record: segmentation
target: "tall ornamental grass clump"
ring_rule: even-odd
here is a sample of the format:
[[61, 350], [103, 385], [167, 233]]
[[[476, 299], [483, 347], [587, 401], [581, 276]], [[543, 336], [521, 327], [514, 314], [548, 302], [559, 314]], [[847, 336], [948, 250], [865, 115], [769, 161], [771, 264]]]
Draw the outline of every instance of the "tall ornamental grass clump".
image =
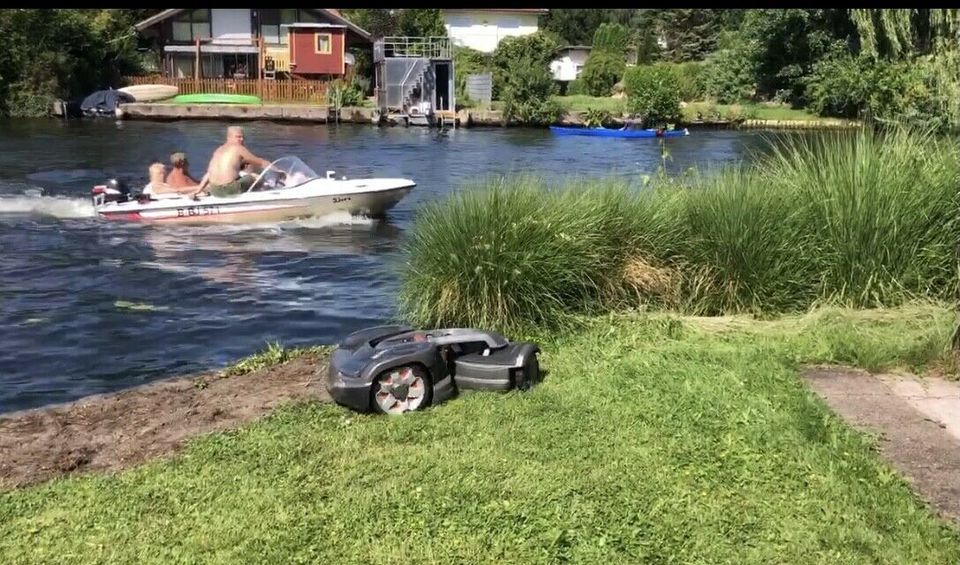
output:
[[681, 231], [673, 255], [685, 265], [680, 292], [683, 297], [681, 309], [690, 313], [711, 315], [729, 312], [789, 310], [811, 302], [816, 275], [803, 259], [811, 247], [810, 236], [797, 228], [793, 223], [801, 205], [797, 195], [771, 184], [754, 170], [731, 167], [712, 176], [695, 178], [691, 186], [681, 190], [683, 198], [677, 210]]
[[486, 187], [469, 187], [446, 202], [429, 205], [418, 215], [409, 244], [400, 303], [402, 316], [419, 323], [490, 326], [505, 329], [561, 324], [572, 313], [592, 313], [625, 307], [645, 306], [705, 315], [801, 311], [821, 302], [854, 307], [894, 306], [916, 299], [956, 301], [960, 293], [960, 162], [957, 151], [949, 142], [924, 133], [901, 131], [878, 133], [867, 130], [854, 134], [794, 138], [747, 167], [729, 167], [719, 173], [661, 180], [643, 188], [612, 179], [577, 180], [556, 188], [528, 178], [499, 180]]
[[528, 177], [495, 180], [484, 186], [468, 187], [446, 201], [426, 205], [418, 213], [406, 250], [408, 259], [399, 298], [399, 311], [404, 318], [425, 324], [490, 326], [505, 330], [536, 325], [555, 326], [564, 322], [566, 314], [611, 309], [625, 296], [619, 280], [628, 256], [638, 244], [636, 223], [642, 216], [626, 185], [613, 181], [588, 187], [576, 182], [561, 190], [550, 190], [541, 179]]
[[893, 306], [913, 297], [931, 297], [943, 300], [956, 299], [960, 285], [958, 250], [960, 242], [960, 157], [954, 142], [922, 132], [898, 130], [879, 135], [864, 129], [851, 139], [834, 134], [813, 139], [800, 138], [776, 148], [770, 159], [759, 170], [767, 185], [796, 197], [796, 212], [787, 224], [808, 246], [796, 268], [817, 274], [815, 293], [820, 299], [856, 307]]

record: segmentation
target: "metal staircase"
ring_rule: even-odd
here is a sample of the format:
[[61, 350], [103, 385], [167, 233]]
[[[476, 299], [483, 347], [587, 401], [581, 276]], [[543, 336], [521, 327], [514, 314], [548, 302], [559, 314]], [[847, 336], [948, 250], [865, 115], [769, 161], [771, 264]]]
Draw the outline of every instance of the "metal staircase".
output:
[[446, 37], [385, 37], [374, 42], [374, 60], [377, 70], [376, 94], [381, 113], [385, 115], [398, 115], [409, 121], [415, 117], [417, 121], [430, 120], [433, 112], [433, 99], [435, 80], [433, 65], [434, 61], [452, 61], [452, 50], [450, 39]]

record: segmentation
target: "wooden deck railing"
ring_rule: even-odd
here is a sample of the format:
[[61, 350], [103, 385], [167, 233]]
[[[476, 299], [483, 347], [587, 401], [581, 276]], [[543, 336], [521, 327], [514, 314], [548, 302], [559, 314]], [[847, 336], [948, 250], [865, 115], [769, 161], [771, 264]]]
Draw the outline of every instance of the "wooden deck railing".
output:
[[307, 103], [322, 105], [327, 104], [326, 95], [328, 82], [316, 80], [274, 80], [203, 78], [199, 79], [187, 78], [182, 79], [165, 77], [158, 75], [125, 77], [127, 85], [150, 84], [163, 84], [177, 86], [180, 94], [195, 94], [206, 93], [255, 95], [265, 102], [284, 102]]

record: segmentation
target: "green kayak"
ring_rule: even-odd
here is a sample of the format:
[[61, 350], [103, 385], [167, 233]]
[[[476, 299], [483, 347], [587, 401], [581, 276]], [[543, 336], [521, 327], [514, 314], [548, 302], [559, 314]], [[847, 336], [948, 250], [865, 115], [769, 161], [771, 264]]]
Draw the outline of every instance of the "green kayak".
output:
[[173, 97], [172, 102], [177, 104], [262, 104], [261, 98], [253, 95], [201, 93], [199, 94], [183, 94]]

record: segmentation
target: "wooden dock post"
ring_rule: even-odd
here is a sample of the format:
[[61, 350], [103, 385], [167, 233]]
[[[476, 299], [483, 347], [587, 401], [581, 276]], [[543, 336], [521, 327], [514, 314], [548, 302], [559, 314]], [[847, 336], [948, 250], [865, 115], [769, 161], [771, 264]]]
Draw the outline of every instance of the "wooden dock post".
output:
[[263, 103], [263, 76], [264, 54], [265, 54], [263, 36], [257, 36], [258, 52], [258, 75], [257, 79], [258, 91], [258, 96]]
[[196, 93], [199, 93], [200, 89], [199, 80], [201, 70], [200, 43], [200, 38], [198, 37], [195, 43], [196, 47], [195, 60], [194, 85]]

